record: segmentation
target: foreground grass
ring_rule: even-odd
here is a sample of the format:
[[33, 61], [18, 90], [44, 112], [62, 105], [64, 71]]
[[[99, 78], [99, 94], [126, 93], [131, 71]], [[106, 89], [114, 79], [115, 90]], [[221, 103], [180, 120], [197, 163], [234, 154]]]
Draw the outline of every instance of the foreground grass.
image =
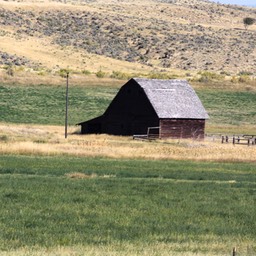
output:
[[0, 189], [1, 205], [0, 214], [1, 218], [0, 249], [8, 255], [12, 255], [12, 251], [25, 255], [41, 255], [45, 254], [54, 255], [99, 255], [166, 255], [170, 253], [180, 255], [193, 255], [193, 253], [212, 255], [221, 255], [229, 253], [233, 246], [238, 246], [241, 252], [255, 253], [255, 193], [255, 163], [215, 163], [184, 161], [129, 160], [101, 158], [45, 157], [2, 155], [0, 159]]

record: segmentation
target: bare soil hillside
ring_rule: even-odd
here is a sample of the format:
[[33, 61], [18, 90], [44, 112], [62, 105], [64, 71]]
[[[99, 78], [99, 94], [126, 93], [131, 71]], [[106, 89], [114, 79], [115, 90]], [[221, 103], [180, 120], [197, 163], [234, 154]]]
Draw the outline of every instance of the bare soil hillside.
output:
[[202, 0], [118, 0], [50, 1], [0, 1], [0, 63], [3, 67], [7, 65], [24, 66], [37, 70], [41, 68], [52, 70], [56, 70], [67, 67], [76, 70], [89, 70], [93, 72], [100, 70], [112, 71], [119, 70], [128, 72], [151, 70], [167, 71], [173, 69], [189, 71], [197, 70], [224, 71], [235, 74], [242, 72], [256, 73], [256, 23], [245, 29], [242, 18], [249, 17], [256, 18], [256, 9], [230, 5], [224, 5]]

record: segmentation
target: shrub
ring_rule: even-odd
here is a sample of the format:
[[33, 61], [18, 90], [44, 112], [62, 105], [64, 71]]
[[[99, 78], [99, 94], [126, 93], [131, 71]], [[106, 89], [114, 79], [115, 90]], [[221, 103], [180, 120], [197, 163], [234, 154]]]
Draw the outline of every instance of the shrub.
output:
[[123, 80], [128, 79], [133, 77], [132, 74], [125, 73], [118, 71], [113, 71], [110, 77], [113, 78]]
[[220, 74], [226, 76], [230, 76], [230, 73], [226, 71], [221, 71]]
[[96, 71], [96, 76], [99, 78], [104, 78], [106, 75], [106, 73], [101, 70], [97, 72]]
[[0, 135], [0, 141], [5, 142], [7, 142], [9, 140], [7, 135]]
[[253, 25], [255, 21], [255, 19], [250, 17], [247, 17], [243, 19], [243, 22], [244, 24], [246, 30], [249, 25]]
[[20, 72], [21, 72], [25, 71], [25, 67], [23, 66], [15, 66], [15, 71]]
[[250, 81], [250, 77], [247, 75], [243, 75], [239, 77], [238, 81], [241, 83], [245, 83]]
[[70, 73], [70, 70], [68, 69], [60, 69], [59, 71], [59, 75], [64, 78], [67, 76], [67, 73]]
[[90, 75], [92, 73], [88, 70], [84, 70], [83, 69], [82, 74], [86, 75]]
[[238, 75], [243, 76], [244, 75], [249, 76], [253, 75], [253, 73], [248, 71], [240, 71]]
[[205, 71], [202, 72], [202, 71], [198, 73], [200, 76], [201, 77], [197, 80], [200, 82], [208, 82], [212, 80], [221, 80], [223, 77], [224, 76], [216, 73]]
[[43, 71], [39, 71], [37, 74], [40, 76], [45, 76], [46, 74], [46, 72], [42, 70]]
[[174, 79], [178, 77], [177, 75], [173, 74], [172, 75], [167, 73], [160, 73], [152, 72], [154, 73], [150, 73], [149, 76], [150, 79]]
[[231, 80], [229, 80], [233, 83], [238, 83], [238, 78], [236, 76], [232, 76]]
[[7, 75], [12, 76], [14, 75], [14, 71], [12, 66], [10, 64], [6, 69], [6, 71]]

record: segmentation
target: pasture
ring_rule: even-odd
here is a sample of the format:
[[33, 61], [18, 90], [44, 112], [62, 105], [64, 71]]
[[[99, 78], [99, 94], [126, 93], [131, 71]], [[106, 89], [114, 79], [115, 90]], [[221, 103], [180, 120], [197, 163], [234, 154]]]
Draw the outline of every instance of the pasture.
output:
[[[0, 151], [0, 195], [1, 199], [0, 218], [0, 254], [5, 256], [18, 255], [112, 255], [153, 255], [231, 255], [232, 247], [237, 247], [238, 255], [253, 256], [256, 252], [256, 228], [255, 224], [256, 208], [256, 147], [222, 144], [218, 141], [171, 140], [150, 142], [136, 141], [129, 137], [98, 135], [80, 136], [76, 123], [95, 117], [103, 112], [117, 92], [117, 87], [103, 86], [93, 87], [71, 86], [70, 90], [68, 139], [64, 140], [65, 88], [60, 86], [22, 86], [1, 84], [0, 89], [1, 96]], [[217, 90], [201, 87], [196, 89], [211, 118], [207, 124], [207, 132], [255, 133], [256, 119], [255, 105], [256, 95], [254, 91], [238, 90]]]
[[[39, 124], [63, 125], [65, 116], [65, 85], [61, 86], [49, 86], [45, 85], [35, 86], [0, 85], [1, 105], [1, 122]], [[207, 132], [219, 132], [220, 129], [235, 130], [239, 133], [249, 133], [255, 131], [256, 121], [255, 103], [256, 99], [256, 92], [243, 90], [219, 90], [209, 87], [199, 87], [196, 91], [209, 114], [211, 118], [207, 122]], [[118, 87], [104, 86], [102, 85], [90, 87], [86, 86], [71, 86], [69, 90], [69, 125], [73, 126], [77, 123], [96, 117], [103, 113], [118, 91]]]
[[106, 250], [108, 255], [168, 255], [172, 253], [176, 255], [190, 255], [204, 253], [208, 255], [229, 255], [233, 246], [238, 246], [243, 255], [253, 255], [255, 248], [256, 227], [255, 222], [256, 181], [255, 176], [255, 163], [220, 163], [185, 161], [165, 160], [113, 159], [96, 157], [92, 158], [28, 156], [1, 155], [1, 162], [1, 229], [1, 235], [0, 239], [2, 251], [15, 251], [22, 254], [31, 250], [35, 253], [48, 249], [58, 255], [59, 248], [70, 250], [70, 255], [103, 255]]

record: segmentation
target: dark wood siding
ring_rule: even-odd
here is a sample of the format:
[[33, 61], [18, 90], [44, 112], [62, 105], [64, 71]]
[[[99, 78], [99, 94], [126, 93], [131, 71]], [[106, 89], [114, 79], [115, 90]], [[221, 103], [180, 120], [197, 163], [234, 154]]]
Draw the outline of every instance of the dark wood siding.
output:
[[103, 123], [104, 117], [102, 116], [95, 118], [88, 121], [84, 122], [80, 124], [81, 126], [81, 133], [84, 134], [98, 134], [103, 133], [103, 129], [102, 125], [104, 122]]
[[202, 139], [204, 138], [205, 120], [203, 119], [161, 119], [160, 122], [160, 138], [171, 138], [169, 137], [176, 138], [191, 138]]
[[159, 120], [157, 115], [155, 111], [144, 92], [142, 88], [141, 88], [135, 81], [131, 80], [122, 87], [105, 112], [100, 118], [96, 118], [83, 123], [81, 123], [82, 129], [82, 134], [91, 133], [104, 133], [116, 135], [127, 135], [142, 134], [146, 134], [148, 127], [155, 126], [159, 126]]
[[[130, 79], [125, 85], [121, 87], [119, 91], [102, 116], [80, 123], [82, 134], [91, 133], [103, 133], [117, 135], [144, 135], [148, 133], [148, 127], [159, 127], [159, 138], [204, 138], [205, 120], [208, 116], [197, 97], [195, 101], [198, 105], [192, 106], [185, 104], [188, 97], [194, 97], [194, 91], [190, 89], [187, 96], [187, 87], [178, 80], [181, 84], [178, 88], [175, 81], [174, 85], [165, 84], [164, 80], [151, 81], [145, 80], [143, 86], [135, 79]], [[182, 93], [175, 95], [172, 92], [184, 87]], [[167, 93], [169, 85], [174, 87]], [[171, 117], [169, 118], [161, 118], [162, 117]]]

